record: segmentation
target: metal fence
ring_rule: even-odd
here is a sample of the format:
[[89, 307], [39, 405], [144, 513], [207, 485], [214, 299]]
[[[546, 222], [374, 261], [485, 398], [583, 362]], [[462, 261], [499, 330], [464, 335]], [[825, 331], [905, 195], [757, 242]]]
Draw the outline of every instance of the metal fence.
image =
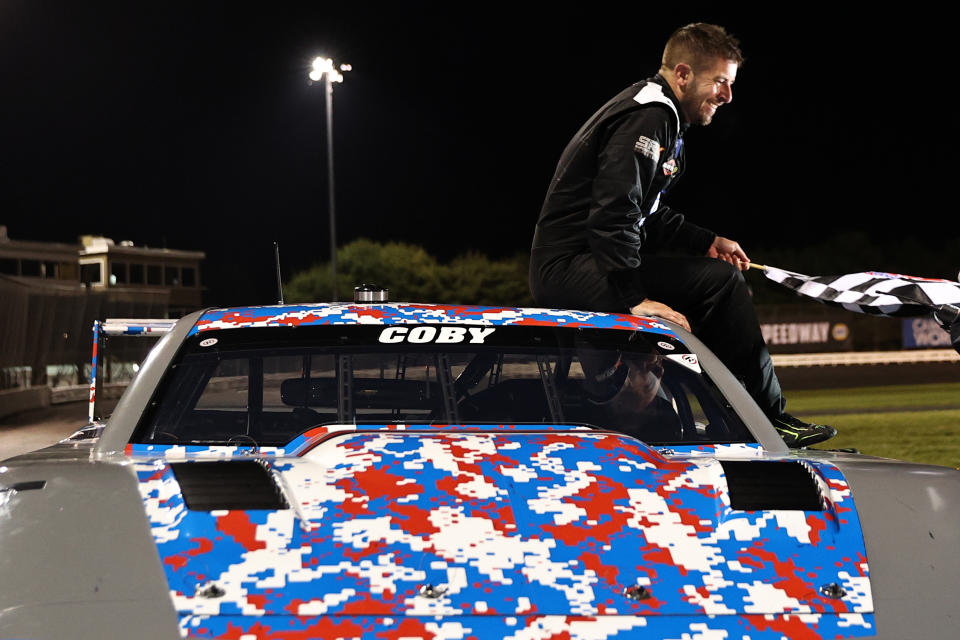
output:
[[[109, 317], [134, 317], [167, 318], [169, 295], [167, 291], [143, 291], [128, 289], [95, 290], [76, 283], [43, 282], [37, 283], [0, 275], [0, 389], [41, 385], [55, 386], [87, 383], [89, 379], [93, 320]], [[132, 364], [142, 361], [154, 341], [115, 338], [111, 346], [111, 364], [106, 375], [118, 382], [133, 373]]]

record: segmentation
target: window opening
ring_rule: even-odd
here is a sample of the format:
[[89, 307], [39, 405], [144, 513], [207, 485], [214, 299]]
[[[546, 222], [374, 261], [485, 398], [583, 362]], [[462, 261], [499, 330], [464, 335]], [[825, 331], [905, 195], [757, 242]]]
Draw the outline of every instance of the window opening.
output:
[[192, 337], [162, 381], [133, 441], [146, 443], [221, 444], [254, 438], [262, 445], [281, 446], [312, 427], [324, 424], [426, 424], [444, 421], [448, 424], [580, 424], [623, 433], [656, 445], [684, 442], [751, 442], [752, 436], [708, 377], [660, 354], [646, 336], [628, 344], [614, 331], [583, 335], [570, 330], [540, 331], [544, 341], [536, 345], [530, 338], [534, 330], [503, 331], [486, 343], [385, 345], [377, 343], [379, 328], [322, 328], [291, 332], [272, 329], [218, 332], [218, 351], [198, 346], [208, 335]]
[[111, 284], [127, 284], [127, 264], [123, 262], [111, 262]]
[[89, 263], [80, 265], [81, 282], [89, 284], [98, 284], [102, 282], [101, 269], [101, 263]]
[[[302, 378], [304, 381], [305, 389], [310, 390], [310, 378], [312, 362], [312, 357], [310, 353], [303, 355], [302, 374]], [[303, 401], [302, 408], [309, 409], [309, 392], [303, 394]]]
[[[438, 380], [440, 384], [445, 416], [448, 423], [455, 424], [459, 423], [457, 403], [457, 399], [451, 372], [450, 361], [446, 352], [437, 353], [437, 366]], [[429, 375], [426, 379], [427, 390], [429, 388]]]
[[498, 384], [503, 370], [503, 353], [499, 353], [490, 377], [488, 384], [488, 389]]
[[263, 392], [264, 388], [263, 369], [263, 358], [251, 358], [249, 364], [248, 405], [245, 435], [250, 437], [254, 424], [258, 423], [263, 412]]
[[34, 277], [42, 277], [42, 264], [40, 260], [21, 259], [21, 271], [20, 275]]
[[354, 421], [353, 399], [353, 382], [352, 359], [350, 355], [341, 355], [336, 356], [337, 370], [337, 386], [338, 390], [337, 407], [337, 420], [342, 424], [350, 423]]
[[537, 356], [537, 362], [547, 401], [547, 404], [552, 420], [561, 425], [564, 421], [560, 401], [555, 382], [555, 377], [552, 369], [550, 360], [542, 356]]

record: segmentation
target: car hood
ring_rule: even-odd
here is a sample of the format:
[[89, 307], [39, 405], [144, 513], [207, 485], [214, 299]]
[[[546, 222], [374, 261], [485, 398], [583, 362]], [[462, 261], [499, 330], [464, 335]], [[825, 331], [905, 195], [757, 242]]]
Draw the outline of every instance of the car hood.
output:
[[168, 597], [169, 589], [134, 475], [129, 464], [100, 463], [82, 459], [82, 453], [71, 446], [0, 462], [0, 638], [58, 639], [127, 638], [135, 627], [137, 639], [150, 640], [177, 637], [177, 617]]
[[754, 638], [792, 636], [799, 627], [816, 637], [874, 636], [870, 579], [859, 518], [843, 474], [828, 462], [786, 458], [725, 461], [690, 450], [664, 456], [629, 436], [599, 432], [494, 432], [420, 431], [410, 426], [407, 431], [356, 431], [323, 438], [297, 457], [262, 457], [256, 463], [173, 457], [170, 450], [152, 459], [138, 458], [134, 465], [142, 499], [183, 631], [199, 636], [222, 637], [231, 632], [269, 629], [363, 637], [369, 630], [402, 623], [413, 636], [438, 623], [472, 631], [450, 637], [503, 637], [523, 628], [588, 637], [641, 627], [664, 634], [713, 629], [735, 630]]

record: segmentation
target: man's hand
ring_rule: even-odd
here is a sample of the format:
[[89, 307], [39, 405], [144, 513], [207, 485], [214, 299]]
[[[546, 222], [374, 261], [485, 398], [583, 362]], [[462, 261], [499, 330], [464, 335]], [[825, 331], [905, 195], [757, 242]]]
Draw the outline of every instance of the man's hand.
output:
[[685, 316], [666, 305], [649, 299], [645, 299], [640, 303], [630, 308], [630, 313], [634, 315], [655, 316], [671, 321], [681, 326], [688, 331], [691, 331], [689, 323]]
[[717, 236], [707, 251], [707, 256], [725, 261], [743, 271], [749, 269], [750, 260], [737, 242], [723, 237]]

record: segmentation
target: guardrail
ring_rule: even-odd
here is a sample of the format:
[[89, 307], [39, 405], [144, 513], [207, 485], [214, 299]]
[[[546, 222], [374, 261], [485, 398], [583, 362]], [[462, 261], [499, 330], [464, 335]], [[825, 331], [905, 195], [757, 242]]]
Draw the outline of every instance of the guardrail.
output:
[[813, 353], [801, 354], [775, 354], [771, 356], [775, 367], [828, 366], [838, 366], [917, 363], [934, 362], [960, 362], [960, 353], [952, 349], [921, 349], [917, 350], [856, 352]]
[[[46, 408], [55, 405], [87, 401], [89, 393], [89, 385], [72, 385], [60, 387], [39, 386], [5, 390], [0, 390], [0, 418], [24, 412]], [[128, 382], [118, 382], [102, 385], [100, 392], [101, 399], [118, 399], [128, 386]]]

